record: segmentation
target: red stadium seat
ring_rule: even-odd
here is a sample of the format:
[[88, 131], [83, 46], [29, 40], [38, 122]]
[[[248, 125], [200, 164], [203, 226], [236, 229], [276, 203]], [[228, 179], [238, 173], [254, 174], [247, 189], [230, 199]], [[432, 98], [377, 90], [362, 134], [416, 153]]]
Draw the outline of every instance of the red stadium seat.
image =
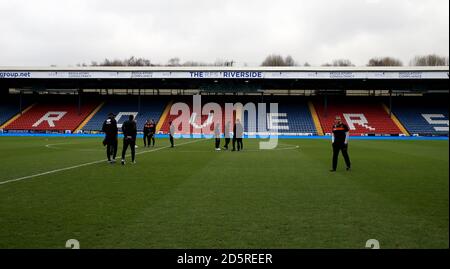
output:
[[325, 108], [322, 102], [318, 102], [314, 103], [321, 125], [325, 134], [332, 132], [332, 127], [336, 116], [339, 115], [345, 123], [349, 124], [350, 130], [350, 135], [356, 136], [373, 134], [376, 135], [386, 134], [391, 135], [398, 135], [403, 133], [400, 130], [390, 117], [388, 113], [384, 110], [381, 103], [369, 103], [342, 101], [341, 101], [328, 104], [326, 113]]
[[[166, 134], [169, 130], [169, 122], [173, 121], [178, 118], [181, 114], [181, 112], [180, 112], [176, 115], [172, 115], [168, 114], [167, 117], [161, 127], [160, 131]], [[189, 132], [183, 132], [182, 130], [182, 126], [177, 126], [176, 133], [183, 134], [194, 133], [196, 134], [201, 132], [201, 130], [199, 129], [194, 130], [194, 128], [190, 123], [189, 127], [190, 126]], [[189, 122], [190, 118], [191, 116], [192, 118], [193, 108], [192, 103], [186, 102], [189, 106], [190, 112], [189, 117], [188, 115], [184, 115], [185, 118], [180, 118], [179, 120], [183, 122]], [[200, 125], [200, 124], [204, 124], [208, 119], [209, 115], [201, 115], [201, 119], [199, 120], [198, 121], [198, 117], [195, 122]], [[222, 131], [224, 130], [225, 116], [226, 115], [222, 115]], [[210, 125], [208, 129], [210, 133], [208, 134], [212, 134], [214, 130], [214, 126]], [[225, 108], [223, 104], [221, 104], [222, 111], [225, 111]]]
[[69, 103], [63, 104], [38, 104], [33, 107], [6, 127], [7, 130], [25, 130], [48, 131], [52, 131], [63, 132], [67, 130], [74, 131], [83, 121], [96, 107], [98, 104], [91, 103], [82, 105], [79, 113], [77, 104]]

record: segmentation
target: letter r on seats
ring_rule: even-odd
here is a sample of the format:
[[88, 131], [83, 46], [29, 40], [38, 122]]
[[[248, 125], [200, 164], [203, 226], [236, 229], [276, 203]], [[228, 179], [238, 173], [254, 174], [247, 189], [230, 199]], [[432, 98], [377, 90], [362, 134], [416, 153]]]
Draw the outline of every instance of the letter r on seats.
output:
[[38, 127], [42, 122], [46, 121], [50, 127], [55, 127], [55, 123], [53, 122], [61, 120], [61, 118], [63, 118], [67, 112], [54, 111], [50, 111], [48, 112], [36, 122], [31, 126], [34, 127]]

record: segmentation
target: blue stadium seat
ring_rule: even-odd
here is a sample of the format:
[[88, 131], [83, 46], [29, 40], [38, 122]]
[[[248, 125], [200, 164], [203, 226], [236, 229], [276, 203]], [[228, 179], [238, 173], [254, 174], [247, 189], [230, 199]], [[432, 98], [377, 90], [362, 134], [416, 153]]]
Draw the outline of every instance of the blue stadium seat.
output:
[[[312, 117], [306, 102], [299, 101], [294, 103], [286, 102], [280, 102], [278, 105], [278, 114], [277, 119], [282, 121], [287, 120], [287, 123], [283, 122], [277, 123], [278, 127], [278, 133], [287, 135], [291, 134], [302, 135], [317, 135], [317, 131], [314, 124]], [[257, 120], [249, 119], [246, 112], [245, 117], [244, 128], [246, 132], [251, 132], [258, 131], [258, 124]], [[269, 105], [265, 108], [267, 113], [271, 113]]]
[[448, 108], [441, 105], [422, 105], [400, 104], [393, 107], [393, 112], [396, 116], [401, 122], [411, 135], [439, 135], [448, 136], [449, 130], [449, 117]]
[[108, 100], [105, 104], [82, 129], [84, 131], [101, 131], [103, 122], [107, 118], [109, 113], [114, 113], [117, 117], [122, 111], [122, 115], [118, 121], [119, 126], [125, 121], [127, 120], [130, 113], [137, 114], [136, 118], [138, 131], [141, 131], [147, 119], [154, 119], [157, 124], [165, 106], [165, 102], [159, 98], [142, 98], [139, 112], [137, 97], [128, 98], [130, 97], [122, 97]]
[[0, 125], [4, 124], [6, 122], [18, 113], [19, 113], [19, 107], [17, 103], [10, 102], [6, 103], [7, 102], [4, 102], [0, 103]]
[[287, 133], [304, 134], [308, 134], [317, 135], [317, 131], [314, 124], [312, 117], [306, 102], [298, 102], [294, 103], [279, 103], [279, 109], [280, 113], [287, 113], [288, 124], [289, 130], [282, 131]]

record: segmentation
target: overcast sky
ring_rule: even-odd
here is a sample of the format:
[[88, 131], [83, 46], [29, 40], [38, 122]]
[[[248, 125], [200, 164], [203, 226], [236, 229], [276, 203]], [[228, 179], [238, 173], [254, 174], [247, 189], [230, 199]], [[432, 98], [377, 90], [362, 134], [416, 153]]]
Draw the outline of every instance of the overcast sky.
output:
[[337, 58], [347, 58], [357, 65], [365, 65], [372, 56], [395, 56], [408, 65], [410, 59], [416, 55], [435, 53], [448, 57], [449, 47], [449, 0], [443, 0], [239, 0], [38, 0], [0, 0], [0, 65], [5, 66], [72, 66], [83, 62], [100, 61], [105, 58], [126, 58], [133, 55], [150, 59], [154, 63], [164, 64], [172, 57], [179, 57], [181, 62], [190, 61], [214, 62], [218, 59], [235, 61], [240, 65], [259, 65], [268, 54], [291, 55], [300, 65], [307, 61], [313, 65], [319, 65]]

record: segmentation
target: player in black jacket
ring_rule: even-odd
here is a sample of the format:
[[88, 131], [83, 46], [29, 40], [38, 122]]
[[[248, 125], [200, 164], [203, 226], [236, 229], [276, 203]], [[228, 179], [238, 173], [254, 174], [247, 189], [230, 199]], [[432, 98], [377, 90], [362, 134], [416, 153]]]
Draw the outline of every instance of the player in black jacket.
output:
[[106, 133], [105, 134], [105, 137], [103, 141], [103, 145], [106, 146], [106, 151], [108, 162], [113, 163], [115, 163], [115, 159], [117, 154], [118, 137], [118, 132], [117, 123], [115, 119], [114, 114], [110, 113], [107, 118], [104, 122], [102, 128], [102, 132]]
[[332, 134], [332, 141], [333, 153], [332, 168], [331, 173], [336, 171], [339, 152], [341, 150], [347, 167], [346, 170], [349, 171], [351, 167], [350, 159], [348, 153], [348, 144], [349, 132], [349, 128], [346, 124], [342, 122], [340, 117], [336, 116], [335, 124], [333, 125]]
[[155, 144], [155, 138], [154, 138], [156, 131], [156, 124], [154, 120], [152, 119], [150, 122], [149, 131], [149, 135], [148, 133], [149, 137], [148, 144], [150, 147], [150, 142], [152, 142], [152, 145], [154, 148]]
[[135, 148], [137, 132], [136, 123], [134, 119], [133, 115], [130, 115], [128, 120], [123, 123], [122, 128], [123, 133], [124, 137], [123, 143], [122, 158], [121, 162], [123, 166], [125, 163], [125, 157], [128, 146], [130, 146], [131, 150], [132, 163], [135, 163]]
[[145, 148], [148, 144], [148, 147], [150, 147], [150, 140], [149, 136], [150, 130], [150, 124], [151, 124], [149, 120], [147, 120], [145, 124], [143, 130], [143, 134], [144, 146]]
[[243, 150], [243, 138], [244, 128], [239, 119], [236, 119], [233, 130], [233, 137], [232, 144], [233, 148], [232, 151], [235, 151], [236, 149], [235, 145], [237, 142], [237, 151]]
[[228, 146], [230, 142], [231, 123], [229, 122], [231, 121], [228, 121], [225, 126], [224, 136], [225, 138], [225, 144], [223, 148], [226, 150], [228, 150]]

